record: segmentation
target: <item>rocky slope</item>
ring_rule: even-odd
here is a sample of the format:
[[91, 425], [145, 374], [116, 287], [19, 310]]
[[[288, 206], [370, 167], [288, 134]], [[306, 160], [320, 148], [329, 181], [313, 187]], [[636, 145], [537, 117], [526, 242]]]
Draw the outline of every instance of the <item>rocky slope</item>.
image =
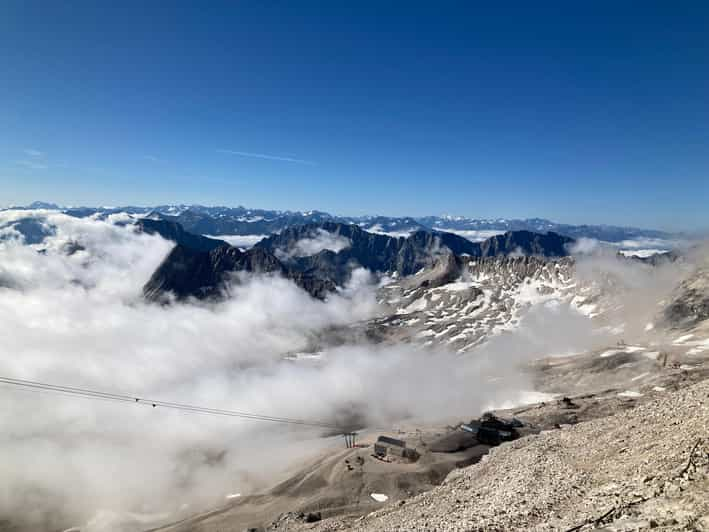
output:
[[371, 493], [385, 493], [388, 501], [398, 501], [429, 490], [440, 484], [447, 474], [461, 463], [477, 462], [490, 448], [486, 445], [478, 444], [453, 452], [433, 452], [426, 447], [432, 447], [446, 428], [437, 428], [425, 430], [400, 431], [396, 436], [418, 444], [423, 456], [414, 462], [381, 460], [372, 456], [372, 445], [376, 438], [373, 434], [359, 436], [360, 447], [350, 449], [340, 446], [312, 459], [271, 489], [259, 494], [245, 494], [213, 510], [158, 529], [163, 532], [214, 532], [226, 530], [261, 530], [264, 523], [280, 519], [285, 523], [292, 518], [296, 521], [311, 520], [351, 513], [361, 513], [378, 510], [382, 504], [371, 497]]
[[[290, 531], [477, 531], [537, 530], [541, 531], [600, 530], [706, 530], [709, 460], [709, 356], [687, 353], [683, 345], [665, 347], [667, 357], [653, 357], [649, 346], [621, 346], [568, 357], [555, 357], [536, 361], [530, 369], [536, 377], [538, 389], [556, 393], [544, 402], [499, 412], [500, 416], [522, 420], [524, 438], [495, 447], [468, 442], [467, 433], [457, 428], [462, 419], [442, 419], [439, 425], [408, 424], [388, 433], [406, 441], [422, 455], [418, 462], [381, 461], [372, 457], [372, 445], [379, 432], [365, 431], [357, 438], [362, 447], [346, 450], [340, 446], [298, 469], [274, 488], [258, 494], [245, 494], [212, 510], [161, 529], [172, 532], [216, 532], [225, 530]], [[377, 501], [371, 494], [386, 495]]]
[[493, 236], [479, 244], [480, 252], [470, 254], [476, 257], [486, 257], [507, 256], [512, 254], [523, 255], [531, 255], [549, 257], [562, 257], [569, 254], [568, 246], [573, 243], [573, 239], [550, 231], [543, 234], [522, 230], [520, 231], [510, 231], [503, 234]]
[[698, 269], [680, 284], [664, 311], [665, 322], [674, 328], [689, 328], [709, 318], [709, 267], [704, 266]]
[[380, 290], [381, 302], [390, 309], [386, 316], [373, 320], [370, 325], [370, 335], [381, 340], [414, 342], [425, 345], [441, 344], [460, 352], [470, 350], [492, 335], [514, 328], [533, 305], [547, 301], [566, 302], [583, 315], [597, 310], [595, 292], [591, 287], [580, 287], [574, 276], [575, 261], [571, 258], [546, 259], [538, 256], [471, 258], [472, 257], [443, 257], [434, 267], [408, 278], [403, 278], [387, 285]]
[[614, 415], [528, 437], [496, 448], [479, 464], [452, 473], [440, 487], [419, 496], [370, 514], [363, 519], [329, 521], [306, 529], [323, 531], [348, 530], [361, 532], [388, 531], [496, 531], [519, 530], [550, 531], [603, 530], [609, 531], [662, 530], [709, 531], [709, 383], [705, 381], [673, 393], [658, 390], [650, 401], [634, 409], [623, 410]]

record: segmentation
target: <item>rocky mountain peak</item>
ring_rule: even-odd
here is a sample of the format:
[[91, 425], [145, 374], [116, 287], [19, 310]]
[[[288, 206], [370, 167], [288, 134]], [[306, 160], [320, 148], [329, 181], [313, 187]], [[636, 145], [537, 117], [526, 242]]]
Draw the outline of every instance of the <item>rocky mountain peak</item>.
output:
[[157, 233], [178, 243], [145, 286], [146, 298], [159, 299], [165, 292], [172, 292], [179, 298], [190, 297], [205, 298], [223, 295], [233, 272], [276, 273], [291, 279], [315, 297], [323, 298], [330, 291], [347, 282], [354, 268], [363, 267], [373, 272], [407, 277], [428, 269], [438, 272], [429, 282], [438, 284], [452, 281], [461, 271], [462, 257], [494, 257], [521, 254], [533, 254], [545, 257], [567, 255], [566, 245], [574, 240], [554, 233], [542, 235], [524, 231], [507, 233], [477, 244], [455, 234], [436, 231], [419, 230], [404, 238], [367, 232], [359, 226], [329, 220], [290, 227], [257, 243], [252, 249], [243, 252], [222, 241], [189, 234], [175, 221], [157, 220], [141, 220], [139, 227], [144, 231]]

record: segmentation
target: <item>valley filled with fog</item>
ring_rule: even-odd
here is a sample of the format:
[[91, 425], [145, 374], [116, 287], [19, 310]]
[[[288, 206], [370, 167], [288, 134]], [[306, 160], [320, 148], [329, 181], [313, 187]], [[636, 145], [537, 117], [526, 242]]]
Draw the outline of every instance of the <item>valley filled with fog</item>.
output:
[[[0, 376], [86, 388], [172, 402], [317, 422], [350, 428], [393, 427], [404, 421], [422, 422], [476, 415], [501, 405], [517, 405], [545, 398], [521, 367], [533, 359], [550, 354], [579, 352], [607, 345], [644, 327], [662, 293], [675, 285], [662, 268], [637, 275], [636, 265], [597, 255], [577, 264], [578, 276], [590, 285], [610, 276], [625, 293], [623, 310], [609, 306], [608, 313], [629, 314], [620, 331], [594, 321], [562, 292], [527, 299], [512, 326], [502, 333], [492, 330], [473, 348], [461, 353], [442, 342], [375, 342], [363, 335], [328, 344], [328, 334], [364, 324], [393, 312], [379, 296], [395, 279], [354, 267], [345, 284], [321, 301], [279, 275], [235, 273], [224, 299], [146, 302], [142, 288], [176, 244], [157, 235], [139, 231], [126, 213], [78, 218], [55, 211], [0, 211], [3, 239], [0, 245]], [[40, 527], [85, 526], [81, 530], [100, 531], [173, 520], [221, 502], [230, 493], [258, 493], [295, 464], [329, 446], [340, 445], [341, 435], [313, 427], [229, 418], [60, 395], [32, 389], [3, 389], [1, 490], [0, 513]], [[282, 255], [303, 256], [330, 248], [336, 253], [349, 245], [345, 238], [319, 230]], [[16, 223], [27, 220], [42, 237], [30, 245]], [[292, 356], [311, 351], [310, 357]]]

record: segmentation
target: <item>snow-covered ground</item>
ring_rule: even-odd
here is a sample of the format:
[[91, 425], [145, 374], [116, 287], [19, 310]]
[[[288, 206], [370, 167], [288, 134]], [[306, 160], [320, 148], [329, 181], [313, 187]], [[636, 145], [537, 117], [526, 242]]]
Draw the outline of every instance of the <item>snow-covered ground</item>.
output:
[[[380, 329], [425, 345], [442, 344], [461, 353], [469, 350], [499, 334], [516, 329], [533, 309], [556, 316], [561, 324], [570, 316], [570, 320], [589, 321], [603, 313], [604, 308], [593, 287], [580, 284], [574, 276], [572, 259], [547, 260], [532, 258], [501, 260], [471, 260], [466, 271], [458, 280], [434, 287], [420, 286], [421, 282], [412, 284], [410, 279], [390, 283], [381, 289], [381, 301], [390, 307], [394, 314], [375, 323]], [[574, 345], [558, 345], [559, 352], [574, 352]], [[420, 272], [414, 279], [427, 277], [428, 273]]]

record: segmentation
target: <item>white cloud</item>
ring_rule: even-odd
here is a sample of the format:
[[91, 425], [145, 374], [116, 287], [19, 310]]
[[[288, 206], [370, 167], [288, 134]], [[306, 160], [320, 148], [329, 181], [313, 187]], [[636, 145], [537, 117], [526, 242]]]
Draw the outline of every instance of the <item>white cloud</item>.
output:
[[626, 256], [633, 256], [646, 257], [658, 253], [662, 253], [673, 250], [685, 248], [689, 245], [687, 241], [677, 239], [673, 240], [653, 238], [645, 238], [631, 239], [615, 242], [600, 241], [596, 239], [582, 237], [578, 239], [569, 247], [569, 251], [573, 254], [614, 254], [618, 252]]
[[658, 249], [656, 250], [667, 251], [687, 246], [687, 242], [678, 239], [672, 240], [656, 238], [639, 238], [635, 239], [628, 239], [613, 244], [622, 250]]
[[636, 256], [634, 257], [646, 258], [658, 254], [666, 253], [668, 251], [665, 249], [628, 249], [619, 251], [621, 254], [627, 257]]
[[445, 232], [453, 233], [463, 237], [473, 242], [480, 242], [492, 237], [500, 234], [504, 234], [505, 231], [489, 230], [462, 230], [444, 229]]
[[522, 246], [517, 246], [513, 251], [508, 254], [509, 257], [513, 258], [517, 258], [526, 256], [526, 254], [522, 248], [520, 247]]
[[[0, 212], [0, 226], [30, 215], [55, 228], [56, 233], [37, 246], [27, 246], [17, 239], [0, 243], [0, 281], [0, 323], [0, 375], [124, 392], [182, 402], [295, 417], [330, 417], [336, 405], [329, 404], [325, 395], [308, 399], [321, 371], [280, 362], [282, 355], [294, 349], [306, 349], [315, 331], [370, 316], [377, 309], [371, 287], [364, 286], [331, 297], [328, 303], [317, 301], [288, 281], [268, 276], [233, 287], [234, 299], [219, 305], [178, 305], [163, 307], [142, 302], [141, 287], [172, 247], [170, 242], [104, 221], [74, 218], [44, 211]], [[4, 458], [0, 467], [3, 484], [14, 489], [0, 491], [0, 515], [40, 515], [19, 510], [26, 504], [39, 503], [59, 520], [47, 529], [86, 522], [99, 511], [176, 512], [184, 502], [198, 507], [235, 490], [249, 492], [260, 487], [270, 474], [286, 465], [293, 453], [302, 454], [298, 441], [316, 439], [318, 432], [196, 416], [19, 392], [2, 388], [0, 450]], [[272, 434], [292, 442], [292, 448], [274, 450], [267, 442]], [[68, 256], [63, 250], [68, 242], [79, 242], [85, 249]], [[221, 463], [209, 465], [206, 456], [227, 452]], [[310, 444], [315, 449], [324, 443], [318, 439]], [[32, 499], [32, 493], [42, 494], [41, 500]]]
[[287, 250], [277, 250], [276, 255], [282, 260], [288, 260], [294, 257], [304, 257], [314, 255], [326, 249], [336, 253], [351, 246], [351, 241], [347, 238], [341, 235], [329, 232], [323, 229], [318, 228], [311, 237], [304, 238], [296, 242], [292, 248]]
[[257, 243], [270, 235], [203, 235], [210, 238], [223, 240], [233, 246], [245, 249], [251, 248]]
[[371, 233], [389, 236], [396, 238], [404, 237], [405, 238], [410, 236], [415, 230], [411, 230], [389, 231], [385, 231], [381, 224], [375, 224], [365, 229], [366, 231]]
[[225, 149], [218, 149], [217, 152], [227, 154], [239, 156], [243, 157], [256, 158], [268, 160], [287, 162], [316, 166], [317, 162], [295, 158], [259, 153], [248, 152]]
[[576, 255], [577, 254], [590, 254], [595, 252], [599, 249], [600, 243], [598, 240], [591, 238], [581, 237], [571, 244], [567, 245], [569, 253]]
[[26, 149], [22, 152], [29, 158], [15, 161], [15, 164], [32, 170], [43, 170], [48, 168], [45, 158], [45, 153], [36, 149]]
[[17, 165], [22, 166], [29, 169], [40, 170], [46, 169], [49, 167], [45, 163], [28, 160], [19, 160], [15, 162]]

